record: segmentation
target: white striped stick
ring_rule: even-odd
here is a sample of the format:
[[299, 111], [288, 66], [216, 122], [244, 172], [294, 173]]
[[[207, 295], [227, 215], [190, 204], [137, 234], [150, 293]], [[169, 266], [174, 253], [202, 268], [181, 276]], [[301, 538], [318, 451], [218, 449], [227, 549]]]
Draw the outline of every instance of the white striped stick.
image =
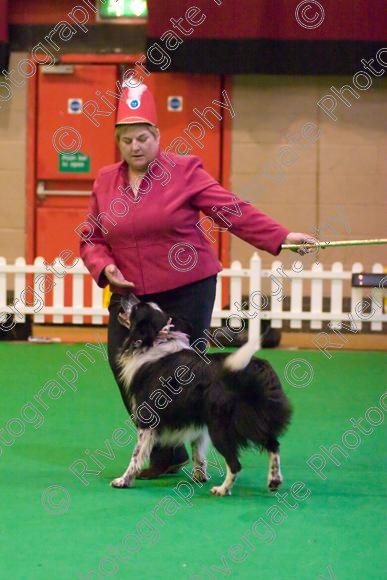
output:
[[322, 242], [320, 241], [316, 243], [290, 244], [282, 244], [281, 249], [284, 250], [296, 250], [300, 248], [306, 248], [304, 249], [314, 248], [318, 247], [324, 249], [330, 247], [358, 246], [378, 245], [387, 244], [387, 239], [370, 239], [368, 240], [350, 240], [344, 241]]

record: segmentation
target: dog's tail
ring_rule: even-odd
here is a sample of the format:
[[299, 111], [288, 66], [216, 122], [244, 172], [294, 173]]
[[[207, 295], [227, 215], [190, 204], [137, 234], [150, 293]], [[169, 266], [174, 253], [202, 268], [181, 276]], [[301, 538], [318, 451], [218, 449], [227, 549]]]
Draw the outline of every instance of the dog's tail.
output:
[[259, 347], [256, 341], [249, 341], [243, 345], [243, 346], [226, 358], [223, 365], [225, 369], [232, 372], [236, 372], [241, 370], [245, 368], [249, 363], [252, 357]]

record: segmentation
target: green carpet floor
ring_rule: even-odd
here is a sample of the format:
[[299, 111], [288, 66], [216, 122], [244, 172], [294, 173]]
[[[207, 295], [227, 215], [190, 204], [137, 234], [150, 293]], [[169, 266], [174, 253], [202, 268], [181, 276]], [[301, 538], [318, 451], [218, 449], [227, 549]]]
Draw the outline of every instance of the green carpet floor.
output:
[[[330, 361], [320, 352], [264, 351], [263, 356], [272, 362], [294, 406], [294, 421], [282, 441], [282, 465], [285, 481], [278, 497], [266, 491], [267, 457], [251, 451], [242, 454], [243, 469], [230, 498], [211, 497], [210, 486], [221, 481], [219, 457], [209, 452], [211, 481], [199, 488], [185, 473], [154, 481], [140, 481], [130, 490], [111, 490], [108, 482], [124, 470], [132, 448], [133, 434], [126, 423], [127, 417], [102, 351], [79, 345], [39, 345], [0, 343], [1, 377], [0, 440], [1, 483], [0, 577], [9, 579], [132, 578], [137, 580], [174, 579], [260, 578], [264, 580], [311, 579], [385, 579], [383, 444], [385, 429], [381, 395], [386, 391], [387, 359], [384, 353], [334, 352]], [[83, 476], [84, 484], [68, 467], [82, 457], [91, 473]], [[84, 367], [78, 369], [68, 353], [74, 356], [85, 348], [93, 360], [82, 359]], [[339, 443], [347, 458], [336, 449], [336, 464], [320, 450]], [[366, 419], [354, 430], [351, 419]]]

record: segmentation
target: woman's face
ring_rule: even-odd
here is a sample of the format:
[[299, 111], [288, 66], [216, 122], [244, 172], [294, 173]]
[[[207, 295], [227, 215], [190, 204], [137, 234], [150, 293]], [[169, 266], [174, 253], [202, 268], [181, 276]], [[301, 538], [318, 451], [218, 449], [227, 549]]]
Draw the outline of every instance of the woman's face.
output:
[[159, 149], [160, 138], [158, 134], [156, 137], [152, 134], [146, 124], [135, 124], [133, 125], [128, 125], [121, 135], [118, 144], [122, 157], [127, 163], [130, 169], [136, 172], [145, 172], [148, 166], [157, 156]]

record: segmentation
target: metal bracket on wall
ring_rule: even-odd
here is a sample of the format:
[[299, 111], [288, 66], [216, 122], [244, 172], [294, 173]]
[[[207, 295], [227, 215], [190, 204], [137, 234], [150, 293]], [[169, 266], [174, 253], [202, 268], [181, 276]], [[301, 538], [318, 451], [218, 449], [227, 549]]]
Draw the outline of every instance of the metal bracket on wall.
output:
[[36, 194], [38, 198], [42, 200], [49, 196], [89, 196], [91, 193], [91, 191], [79, 190], [53, 190], [45, 189], [45, 181], [38, 181], [37, 186]]

